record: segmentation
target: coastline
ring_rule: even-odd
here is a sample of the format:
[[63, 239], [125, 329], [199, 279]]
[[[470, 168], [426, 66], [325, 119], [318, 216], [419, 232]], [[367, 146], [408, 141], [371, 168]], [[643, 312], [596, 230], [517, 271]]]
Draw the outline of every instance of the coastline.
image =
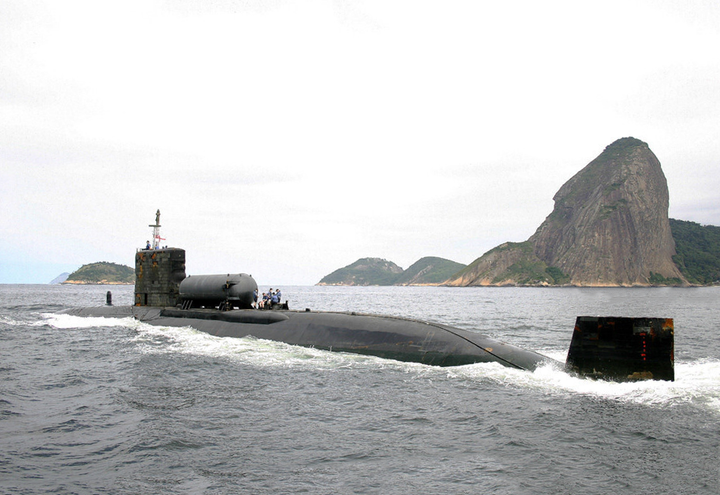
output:
[[118, 282], [102, 280], [100, 281], [83, 281], [67, 280], [58, 285], [134, 285], [134, 282]]

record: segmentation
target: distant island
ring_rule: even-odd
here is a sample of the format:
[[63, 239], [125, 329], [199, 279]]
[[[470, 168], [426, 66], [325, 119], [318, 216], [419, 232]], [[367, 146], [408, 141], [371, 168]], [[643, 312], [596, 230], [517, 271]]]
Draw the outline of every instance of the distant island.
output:
[[62, 284], [69, 277], [70, 273], [68, 272], [63, 272], [63, 273], [54, 278], [53, 280], [48, 283], [51, 285], [55, 285]]
[[406, 270], [404, 270], [394, 263], [380, 258], [363, 258], [343, 268], [339, 269], [324, 277], [317, 285], [338, 285], [361, 286], [376, 285], [380, 286], [399, 285], [438, 285], [466, 266], [450, 260], [437, 257], [426, 257], [417, 261]]
[[[488, 251], [467, 266], [446, 260], [443, 269], [418, 267], [417, 273], [433, 274], [429, 276], [402, 276], [416, 265], [404, 271], [392, 262], [376, 258], [364, 258], [323, 278], [318, 285], [437, 285], [460, 286], [566, 286], [603, 287], [711, 285], [720, 283], [720, 227], [699, 225], [693, 222], [668, 219], [669, 193], [659, 160], [644, 142], [628, 136], [607, 146], [603, 152], [563, 185], [554, 196], [555, 208], [528, 240], [521, 242], [507, 242]], [[453, 273], [443, 272], [454, 264], [456, 269]], [[417, 264], [424, 260], [443, 258], [423, 258]]]
[[133, 285], [135, 282], [135, 273], [134, 269], [128, 266], [109, 262], [97, 262], [84, 265], [74, 272], [70, 274], [62, 284], [93, 285]]

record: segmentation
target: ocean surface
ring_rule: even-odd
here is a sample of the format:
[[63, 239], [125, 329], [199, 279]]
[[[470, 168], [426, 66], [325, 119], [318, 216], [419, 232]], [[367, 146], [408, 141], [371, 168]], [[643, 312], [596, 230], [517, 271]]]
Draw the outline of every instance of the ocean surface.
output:
[[78, 318], [57, 313], [69, 307], [102, 305], [108, 288], [116, 305], [131, 304], [133, 287], [25, 285], [0, 285], [0, 493], [13, 494], [196, 494], [541, 494], [720, 494], [720, 288], [588, 289], [566, 288], [281, 287], [292, 309], [355, 311], [412, 317], [474, 330], [564, 361], [576, 315], [673, 317], [675, 321], [675, 382], [612, 383], [575, 378], [549, 366], [531, 373], [489, 364], [444, 368], [297, 347], [254, 339], [217, 338], [186, 328], [155, 327], [128, 319]]

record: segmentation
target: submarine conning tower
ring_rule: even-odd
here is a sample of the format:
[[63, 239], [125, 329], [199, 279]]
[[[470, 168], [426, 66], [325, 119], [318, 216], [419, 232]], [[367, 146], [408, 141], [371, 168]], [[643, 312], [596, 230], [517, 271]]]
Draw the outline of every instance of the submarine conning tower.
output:
[[148, 225], [153, 229], [153, 242], [147, 241], [146, 248], [137, 250], [135, 260], [135, 306], [168, 307], [178, 306], [187, 309], [198, 307], [209, 309], [217, 308], [223, 310], [252, 308], [257, 298], [258, 285], [251, 276], [243, 273], [237, 274], [187, 276], [185, 269], [185, 249], [160, 247], [159, 241], [164, 239], [160, 235], [160, 210], [157, 209], [155, 224]]
[[154, 306], [161, 307], [174, 306], [179, 303], [179, 293], [180, 283], [186, 278], [185, 267], [185, 250], [177, 248], [163, 248], [159, 249], [141, 249], [136, 252], [135, 263], [135, 306]]
[[175, 306], [179, 301], [179, 291], [180, 283], [186, 278], [185, 267], [185, 249], [161, 247], [159, 241], [164, 240], [160, 235], [160, 209], [156, 213], [155, 224], [148, 225], [153, 229], [152, 243], [148, 241], [145, 249], [137, 250], [135, 260], [135, 306], [154, 306], [158, 307]]

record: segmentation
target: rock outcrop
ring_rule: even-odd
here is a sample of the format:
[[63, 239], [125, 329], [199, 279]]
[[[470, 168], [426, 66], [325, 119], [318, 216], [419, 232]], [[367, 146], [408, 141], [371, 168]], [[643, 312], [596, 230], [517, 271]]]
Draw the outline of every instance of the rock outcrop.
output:
[[683, 285], [688, 284], [673, 261], [675, 248], [668, 217], [669, 194], [666, 180], [658, 160], [646, 143], [634, 138], [623, 138], [609, 145], [602, 153], [562, 186], [554, 196], [555, 208], [534, 234], [525, 243], [506, 243], [490, 251], [447, 281], [446, 285], [561, 285], [568, 284], [580, 286], [639, 286], [665, 284]]

